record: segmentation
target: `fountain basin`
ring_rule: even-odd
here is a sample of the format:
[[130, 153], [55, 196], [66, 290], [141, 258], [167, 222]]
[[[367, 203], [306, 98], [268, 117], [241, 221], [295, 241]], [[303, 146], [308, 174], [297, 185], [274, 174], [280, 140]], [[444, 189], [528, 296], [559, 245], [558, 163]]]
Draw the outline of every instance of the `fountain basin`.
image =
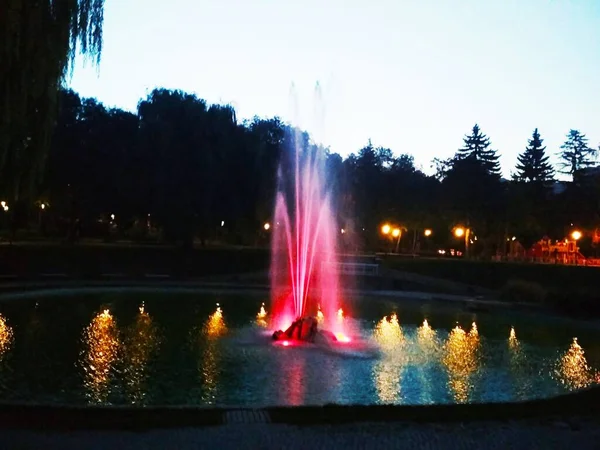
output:
[[[441, 306], [428, 302], [392, 301], [375, 297], [346, 299], [354, 336], [376, 345], [381, 353], [376, 357], [362, 359], [351, 353], [327, 352], [310, 344], [295, 346], [292, 352], [270, 342], [271, 331], [257, 323], [256, 312], [269, 293], [239, 293], [145, 289], [98, 290], [63, 290], [38, 294], [31, 292], [0, 299], [0, 313], [3, 319], [0, 367], [0, 400], [8, 402], [82, 406], [97, 405], [247, 407], [338, 404], [399, 405], [474, 403], [500, 403], [548, 398], [594, 386], [598, 381], [595, 369], [599, 364], [598, 330], [583, 323], [516, 313], [473, 314], [451, 306]], [[510, 326], [517, 330], [511, 341]], [[248, 345], [248, 337], [260, 336]]]

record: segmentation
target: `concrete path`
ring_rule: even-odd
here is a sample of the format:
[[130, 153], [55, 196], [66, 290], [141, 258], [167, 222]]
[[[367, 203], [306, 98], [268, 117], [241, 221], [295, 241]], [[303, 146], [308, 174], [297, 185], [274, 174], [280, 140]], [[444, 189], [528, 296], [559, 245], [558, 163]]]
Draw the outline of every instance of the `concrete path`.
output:
[[469, 424], [419, 424], [402, 422], [390, 423], [298, 427], [289, 425], [261, 424], [236, 424], [213, 427], [158, 430], [146, 432], [80, 431], [67, 433], [14, 431], [0, 431], [0, 449], [84, 449], [88, 450], [103, 449], [217, 449], [221, 450], [268, 449], [308, 449], [312, 450], [340, 448], [346, 450], [374, 448], [378, 450], [389, 449], [499, 449], [521, 449], [525, 450], [542, 449], [598, 449], [600, 445], [600, 420], [594, 418], [580, 419], [568, 422], [536, 421], [496, 422], [480, 422]]

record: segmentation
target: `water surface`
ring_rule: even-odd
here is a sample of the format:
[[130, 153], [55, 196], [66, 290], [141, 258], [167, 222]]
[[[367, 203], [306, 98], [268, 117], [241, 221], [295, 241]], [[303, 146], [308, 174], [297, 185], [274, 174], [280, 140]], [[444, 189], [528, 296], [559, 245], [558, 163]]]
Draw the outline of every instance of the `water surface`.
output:
[[[512, 313], [474, 314], [437, 304], [362, 298], [347, 302], [345, 311], [355, 319], [347, 319], [361, 339], [376, 343], [381, 352], [378, 358], [354, 358], [312, 348], [286, 348], [255, 339], [263, 329], [257, 322], [257, 313], [269, 295], [250, 294], [236, 295], [165, 292], [102, 292], [23, 298], [0, 302], [0, 400], [58, 404], [207, 405], [230, 406], [253, 406], [339, 403], [350, 404], [417, 404], [507, 401], [549, 397], [598, 383], [596, 368], [600, 367], [599, 332], [578, 322]], [[218, 302], [221, 313], [215, 316]]]

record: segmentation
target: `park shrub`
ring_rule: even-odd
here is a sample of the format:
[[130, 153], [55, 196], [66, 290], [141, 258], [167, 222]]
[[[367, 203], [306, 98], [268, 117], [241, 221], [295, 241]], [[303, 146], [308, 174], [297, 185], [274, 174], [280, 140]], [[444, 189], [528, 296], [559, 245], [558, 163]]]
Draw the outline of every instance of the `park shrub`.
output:
[[510, 279], [503, 287], [500, 292], [500, 299], [508, 302], [521, 303], [534, 303], [541, 304], [545, 302], [548, 293], [546, 289], [538, 283], [516, 279]]

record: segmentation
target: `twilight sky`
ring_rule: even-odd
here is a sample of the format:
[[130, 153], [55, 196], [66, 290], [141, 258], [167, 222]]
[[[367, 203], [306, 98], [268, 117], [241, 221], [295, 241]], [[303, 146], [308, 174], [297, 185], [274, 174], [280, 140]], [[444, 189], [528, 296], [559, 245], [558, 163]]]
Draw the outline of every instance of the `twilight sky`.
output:
[[[556, 153], [570, 127], [582, 130], [596, 147], [600, 142], [600, 0], [169, 0], [106, 0], [103, 55], [99, 70], [80, 62], [69, 85], [83, 96], [94, 96], [107, 105], [135, 110], [138, 100], [155, 87], [175, 88], [194, 93], [212, 103], [230, 103], [236, 108], [239, 118], [279, 116], [302, 126], [334, 151], [344, 155], [359, 150], [371, 138], [374, 145], [389, 147], [396, 153], [412, 153], [418, 166], [430, 174], [431, 158], [451, 156], [462, 143], [462, 138], [477, 121], [501, 154], [504, 174], [508, 177], [534, 128], [538, 127], [550, 153]], [[293, 113], [290, 91], [294, 82], [299, 113]], [[315, 85], [318, 80], [322, 87], [322, 101], [315, 101]]]

